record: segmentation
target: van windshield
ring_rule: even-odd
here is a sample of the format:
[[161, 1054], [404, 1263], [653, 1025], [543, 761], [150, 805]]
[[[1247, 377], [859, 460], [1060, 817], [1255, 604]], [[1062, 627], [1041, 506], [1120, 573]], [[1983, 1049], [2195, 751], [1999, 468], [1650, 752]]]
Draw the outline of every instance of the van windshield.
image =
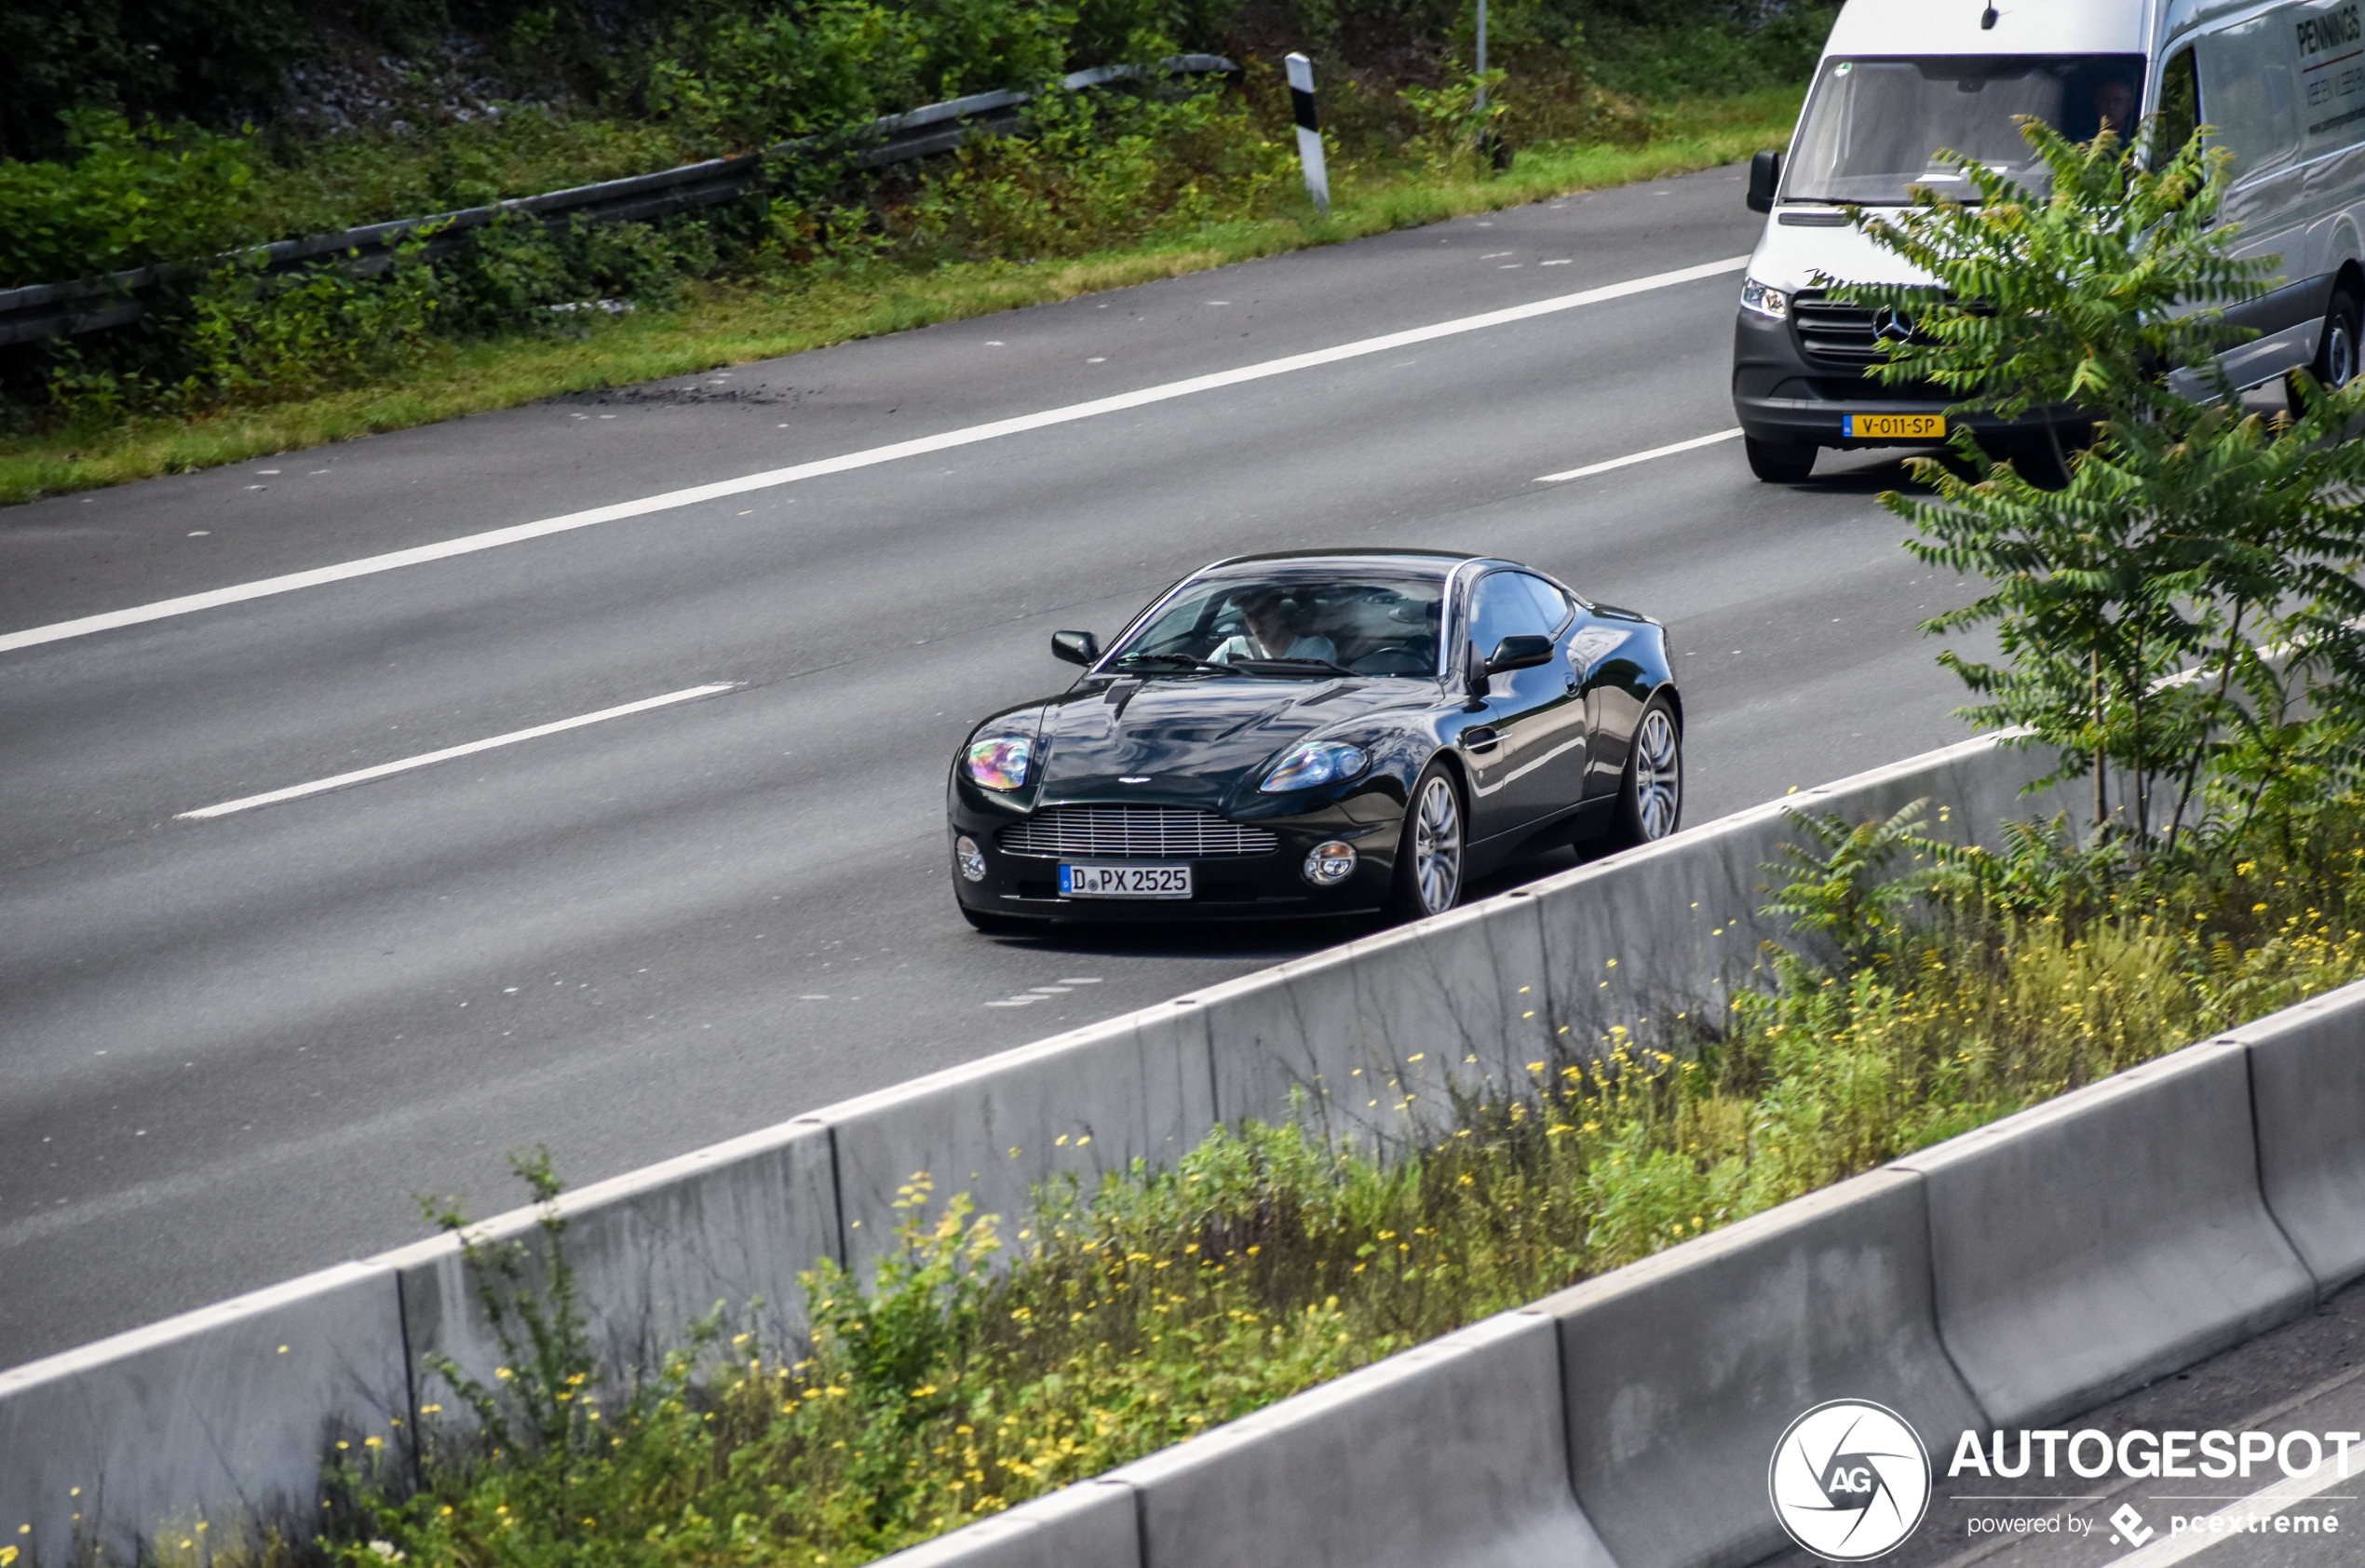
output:
[[2097, 56], [1962, 56], [1824, 61], [1784, 171], [1783, 199], [1872, 205], [1905, 205], [1916, 184], [1968, 199], [1977, 194], [1961, 174], [1933, 160], [1941, 148], [1976, 159], [2027, 184], [2042, 178], [2015, 117], [2031, 115], [2075, 139], [2091, 139], [2106, 122], [2124, 137], [2135, 124], [2142, 88], [2144, 61], [2141, 55]]

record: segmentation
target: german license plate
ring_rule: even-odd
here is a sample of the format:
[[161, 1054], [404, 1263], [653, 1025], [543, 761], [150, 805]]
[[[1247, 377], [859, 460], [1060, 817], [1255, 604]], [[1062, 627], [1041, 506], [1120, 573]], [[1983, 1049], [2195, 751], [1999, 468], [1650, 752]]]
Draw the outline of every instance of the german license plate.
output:
[[1060, 895], [1070, 898], [1190, 899], [1193, 896], [1192, 867], [1186, 863], [1162, 865], [1062, 863], [1059, 868]]
[[1852, 414], [1845, 417], [1845, 434], [1853, 439], [1942, 439], [1946, 434], [1945, 417], [1938, 414]]

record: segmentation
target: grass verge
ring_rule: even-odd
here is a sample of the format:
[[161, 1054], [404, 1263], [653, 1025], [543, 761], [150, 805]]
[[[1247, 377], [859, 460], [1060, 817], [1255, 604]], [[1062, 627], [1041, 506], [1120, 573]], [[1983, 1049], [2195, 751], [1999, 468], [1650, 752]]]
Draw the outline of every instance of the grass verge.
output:
[[[1531, 1300], [2365, 974], [2365, 939], [2349, 914], [2365, 882], [2365, 801], [2349, 798], [2299, 831], [2285, 823], [2168, 863], [2074, 846], [2064, 829], [2020, 828], [2002, 857], [1944, 852], [1899, 831], [1883, 841], [1925, 861], [1911, 877], [1871, 885], [1889, 854], [1803, 856], [1776, 899], [1849, 956], [1830, 969], [1777, 953], [1776, 991], [1742, 999], [1727, 1021], [1638, 1020], [1560, 1061], [1535, 1062], [1519, 1093], [1468, 1106], [1402, 1157], [1382, 1162], [1285, 1126], [1219, 1130], [1167, 1174], [1136, 1168], [1089, 1194], [1054, 1190], [1015, 1224], [936, 1199], [924, 1175], [905, 1190], [905, 1250], [867, 1291], [829, 1266], [809, 1277], [813, 1342], [799, 1359], [718, 1328], [638, 1389], [607, 1389], [580, 1338], [532, 1318], [493, 1389], [467, 1386], [491, 1436], [430, 1442], [423, 1492], [399, 1496], [352, 1467], [330, 1540], [351, 1568], [371, 1568], [395, 1551], [416, 1568], [600, 1561], [640, 1565], [859, 1563], [1134, 1458], [1481, 1317]], [[1911, 893], [1937, 915], [1911, 928], [1890, 918]]]
[[1206, 270], [1240, 261], [1727, 163], [1786, 140], [1799, 107], [1796, 88], [1672, 105], [1659, 122], [1670, 128], [1641, 146], [1548, 145], [1522, 151], [1512, 171], [1485, 180], [1378, 171], [1343, 181], [1330, 219], [1303, 215], [1215, 223], [1058, 264], [970, 263], [917, 272], [887, 264], [822, 264], [764, 281], [697, 286], [681, 309], [600, 320], [575, 338], [504, 338], [432, 346], [419, 362], [369, 385], [192, 418], [130, 418], [99, 430], [34, 432], [0, 437], [0, 503], [12, 503], [246, 460], [578, 392], [659, 379]]

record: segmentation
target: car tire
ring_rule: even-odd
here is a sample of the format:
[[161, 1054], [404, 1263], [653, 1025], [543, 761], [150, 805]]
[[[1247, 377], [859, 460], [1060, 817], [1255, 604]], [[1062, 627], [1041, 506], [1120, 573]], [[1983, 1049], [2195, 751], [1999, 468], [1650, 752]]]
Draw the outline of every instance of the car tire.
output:
[[960, 913], [972, 928], [983, 934], [997, 936], [1020, 936], [1036, 934], [1046, 923], [1039, 920], [1007, 915], [976, 910], [965, 904], [957, 904]]
[[[2360, 371], [2360, 331], [2365, 329], [2365, 306], [2345, 287], [2332, 293], [2320, 333], [2318, 350], [2309, 369], [2319, 385], [2328, 390], [2339, 388], [2357, 377]], [[2296, 416], [2304, 410], [2295, 386], [2287, 384], [2287, 396], [2291, 412]]]
[[1600, 843], [1607, 848], [1627, 848], [1665, 839], [1679, 829], [1683, 801], [1683, 749], [1681, 726], [1671, 703], [1655, 695], [1638, 722], [1621, 778], [1611, 826]]
[[1393, 918], [1406, 922], [1441, 913], [1454, 907], [1461, 896], [1466, 850], [1466, 811], [1452, 769], [1434, 760], [1422, 772], [1411, 791], [1398, 850], [1388, 912]]
[[1792, 483], [1804, 481], [1810, 477], [1818, 455], [1818, 448], [1812, 443], [1768, 441], [1744, 434], [1744, 446], [1747, 461], [1756, 478], [1765, 482]]

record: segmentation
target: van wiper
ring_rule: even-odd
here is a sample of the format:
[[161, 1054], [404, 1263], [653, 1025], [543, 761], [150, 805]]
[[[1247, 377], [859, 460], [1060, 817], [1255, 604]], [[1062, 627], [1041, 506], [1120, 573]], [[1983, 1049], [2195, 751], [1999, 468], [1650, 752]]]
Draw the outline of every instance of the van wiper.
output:
[[1277, 669], [1286, 672], [1303, 671], [1341, 676], [1350, 676], [1357, 673], [1329, 660], [1308, 657], [1271, 657], [1234, 660], [1234, 666], [1255, 671]]
[[1119, 657], [1116, 663], [1118, 667], [1152, 665], [1179, 669], [1196, 669], [1229, 675], [1242, 672], [1234, 665], [1210, 661], [1185, 655], [1164, 653], [1130, 653]]

